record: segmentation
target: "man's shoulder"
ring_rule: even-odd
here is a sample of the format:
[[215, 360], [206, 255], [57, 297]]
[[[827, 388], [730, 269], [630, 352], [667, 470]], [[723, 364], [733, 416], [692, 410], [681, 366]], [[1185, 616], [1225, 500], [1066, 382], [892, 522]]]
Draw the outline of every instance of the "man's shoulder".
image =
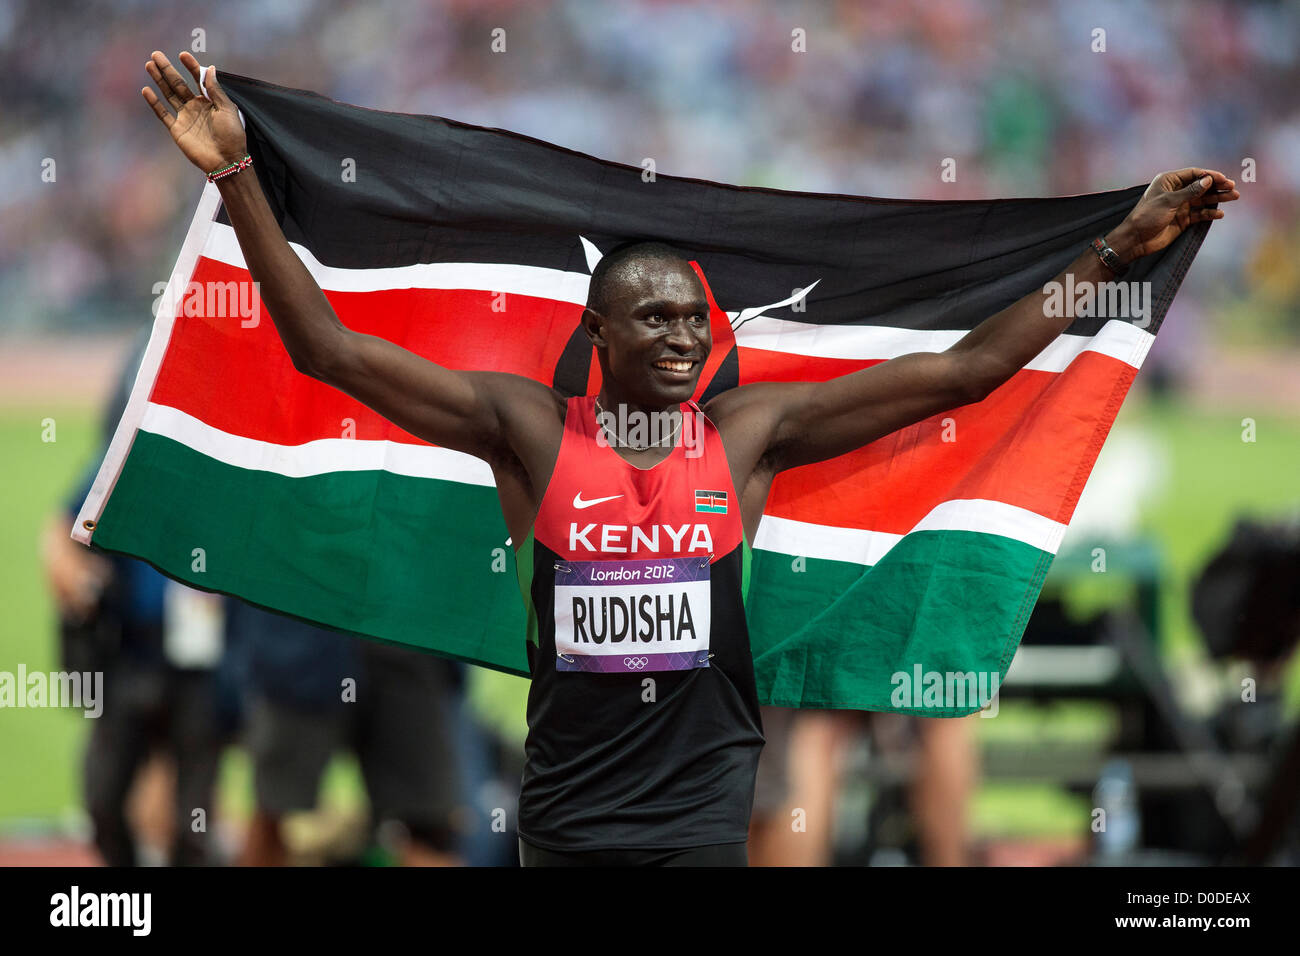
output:
[[470, 372], [493, 409], [493, 416], [500, 429], [499, 443], [493, 453], [484, 456], [498, 471], [498, 484], [502, 473], [515, 472], [544, 487], [561, 441], [565, 424], [567, 399], [557, 390], [528, 377], [506, 372]]
[[748, 424], [779, 418], [789, 399], [793, 389], [800, 383], [757, 382], [731, 388], [715, 396], [700, 408], [717, 427], [721, 428], [741, 422]]
[[745, 486], [755, 469], [764, 469], [775, 437], [793, 393], [803, 383], [759, 382], [736, 387], [719, 394], [700, 408], [717, 430], [733, 468], [733, 479], [739, 488]]
[[533, 420], [540, 418], [557, 418], [562, 424], [568, 399], [556, 389], [529, 377], [513, 373], [479, 371], [468, 373], [488, 389], [499, 411], [512, 417]]

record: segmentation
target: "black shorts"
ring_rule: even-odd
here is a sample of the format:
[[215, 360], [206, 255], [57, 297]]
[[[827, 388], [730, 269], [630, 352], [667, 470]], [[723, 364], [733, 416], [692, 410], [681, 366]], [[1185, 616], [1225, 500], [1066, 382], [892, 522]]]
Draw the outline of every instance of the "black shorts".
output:
[[578, 851], [555, 851], [534, 846], [521, 838], [519, 844], [521, 867], [551, 866], [603, 866], [610, 867], [633, 866], [744, 867], [748, 866], [747, 843], [722, 844], [683, 848], [649, 849], [621, 849]]
[[256, 808], [278, 816], [317, 808], [321, 779], [334, 752], [351, 749], [358, 760], [375, 822], [399, 821], [419, 840], [438, 850], [450, 850], [456, 841], [450, 823], [460, 800], [459, 771], [453, 738], [450, 665], [446, 661], [408, 649], [359, 641], [364, 669], [355, 703], [336, 701], [319, 710], [304, 710], [257, 695], [252, 702], [247, 721], [247, 743], [253, 766]]

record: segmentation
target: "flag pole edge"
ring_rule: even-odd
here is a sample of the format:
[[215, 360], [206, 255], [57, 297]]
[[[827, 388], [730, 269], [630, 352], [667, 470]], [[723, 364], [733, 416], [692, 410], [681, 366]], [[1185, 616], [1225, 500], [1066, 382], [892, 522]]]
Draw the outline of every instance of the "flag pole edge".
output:
[[82, 544], [91, 545], [95, 529], [126, 461], [143, 417], [174, 327], [177, 308], [183, 299], [183, 289], [192, 277], [222, 201], [216, 184], [206, 183], [166, 288], [127, 404], [94, 481], [71, 530], [71, 537]]

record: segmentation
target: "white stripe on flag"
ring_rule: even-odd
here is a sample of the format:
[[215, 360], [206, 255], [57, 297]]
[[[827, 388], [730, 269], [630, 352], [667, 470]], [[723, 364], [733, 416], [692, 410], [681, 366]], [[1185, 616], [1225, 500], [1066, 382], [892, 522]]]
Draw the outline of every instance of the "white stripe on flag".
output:
[[[789, 555], [859, 563], [866, 566], [875, 565], [905, 536], [886, 532], [826, 526], [764, 514], [760, 522], [753, 548]], [[1067, 526], [1022, 508], [987, 499], [958, 499], [939, 504], [914, 527], [912, 531], [958, 530], [999, 535], [1016, 540], [1053, 554], [1058, 550]]]
[[236, 467], [274, 473], [293, 478], [348, 471], [382, 470], [407, 476], [495, 487], [490, 465], [474, 456], [440, 447], [379, 440], [321, 439], [298, 445], [280, 445], [231, 434], [209, 425], [173, 407], [149, 403], [139, 429], [175, 440], [208, 457]]
[[[477, 263], [436, 263], [369, 269], [351, 269], [331, 267], [321, 264], [307, 248], [295, 243], [289, 243], [323, 291], [368, 292], [401, 289], [440, 289], [473, 290], [529, 296], [585, 305], [590, 281], [590, 275], [524, 265]], [[208, 258], [242, 269], [248, 268], [232, 227], [216, 223], [202, 252]]]
[[[290, 244], [323, 291], [366, 292], [400, 289], [445, 289], [472, 290], [528, 296], [585, 305], [590, 275], [524, 265], [477, 263], [439, 263], [368, 269], [346, 269], [322, 265], [305, 246]], [[966, 330], [915, 330], [869, 325], [820, 325], [759, 315], [744, 322], [735, 332], [738, 345], [805, 356], [862, 360], [887, 360], [907, 353], [944, 351], [966, 335]], [[1101, 353], [1139, 368], [1155, 337], [1126, 321], [1112, 318], [1094, 337], [1062, 334], [1025, 367], [1031, 370], [1061, 372], [1085, 349]], [[242, 251], [231, 227], [215, 222], [204, 246], [203, 256], [246, 270]]]
[[[749, 321], [736, 330], [736, 341], [740, 346], [807, 356], [856, 360], [886, 360], [910, 353], [944, 351], [962, 338], [967, 332], [948, 330], [915, 330], [868, 326], [814, 325], [769, 317], [759, 317]], [[1084, 350], [1098, 352], [1139, 368], [1155, 337], [1126, 321], [1111, 318], [1094, 337], [1062, 334], [1024, 367], [1034, 370], [1061, 372]]]
[[[239, 468], [269, 472], [293, 478], [348, 471], [382, 470], [406, 476], [495, 487], [490, 465], [476, 457], [445, 448], [388, 441], [349, 439], [322, 439], [298, 445], [280, 445], [226, 433], [172, 407], [148, 403], [139, 429], [173, 439], [208, 457]], [[763, 515], [753, 547], [788, 554], [873, 565], [903, 537], [899, 534], [828, 526]], [[1055, 554], [1067, 527], [1027, 510], [992, 500], [964, 499], [945, 502], [937, 506], [911, 530], [963, 530], [1002, 535]]]

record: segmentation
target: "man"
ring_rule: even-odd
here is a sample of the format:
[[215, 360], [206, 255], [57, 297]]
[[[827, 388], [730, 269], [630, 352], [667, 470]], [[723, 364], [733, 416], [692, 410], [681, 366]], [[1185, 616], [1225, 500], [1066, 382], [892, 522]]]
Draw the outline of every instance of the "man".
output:
[[[444, 369], [392, 343], [345, 328], [281, 232], [246, 160], [245, 137], [234, 105], [188, 52], [180, 60], [208, 94], [199, 97], [160, 51], [145, 66], [163, 98], [146, 87], [141, 93], [189, 160], [216, 180], [248, 266], [296, 368], [351, 395], [419, 438], [481, 458], [492, 468], [529, 612], [529, 733], [520, 807], [521, 858], [524, 863], [743, 864], [755, 766], [763, 739], [742, 598], [749, 551], [773, 478], [780, 471], [835, 457], [929, 416], [983, 399], [1044, 349], [1072, 320], [1048, 318], [1038, 292], [985, 321], [946, 352], [910, 354], [824, 383], [757, 383], [722, 393], [701, 410], [690, 401], [711, 348], [708, 307], [702, 286], [688, 262], [662, 243], [624, 245], [605, 256], [593, 271], [582, 327], [597, 351], [604, 383], [598, 396], [565, 397], [545, 384], [517, 375]], [[1077, 284], [1110, 280], [1128, 261], [1163, 248], [1190, 224], [1222, 218], [1216, 204], [1239, 196], [1223, 173], [1185, 168], [1158, 176], [1128, 218], [1097, 249], [1084, 247], [1069, 270]], [[645, 647], [612, 654], [630, 631]]]

